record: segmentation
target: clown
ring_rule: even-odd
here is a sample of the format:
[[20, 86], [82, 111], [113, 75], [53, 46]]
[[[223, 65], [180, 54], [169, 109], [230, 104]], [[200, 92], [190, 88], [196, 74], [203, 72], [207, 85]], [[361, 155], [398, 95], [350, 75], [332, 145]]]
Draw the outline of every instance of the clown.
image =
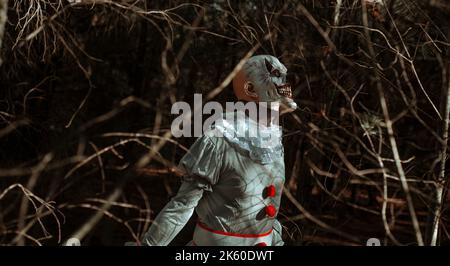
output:
[[[188, 245], [211, 246], [278, 246], [283, 245], [281, 224], [277, 220], [285, 174], [281, 129], [278, 125], [255, 120], [240, 112], [235, 112], [232, 121], [228, 119], [220, 119], [193, 144], [188, 152], [180, 161], [179, 166], [186, 174], [182, 184], [178, 192], [157, 216], [142, 241], [142, 245], [161, 246], [168, 245], [185, 225], [195, 211], [199, 217], [192, 240]], [[233, 79], [233, 88], [238, 100], [258, 103], [273, 103], [277, 106], [281, 105], [282, 111], [292, 111], [298, 107], [292, 99], [292, 92], [290, 86], [286, 81], [286, 68], [277, 58], [267, 55], [259, 55], [250, 58]], [[260, 135], [252, 136], [247, 134], [251, 130], [255, 130]], [[244, 134], [237, 132], [239, 127], [244, 129]], [[223, 137], [217, 137], [218, 133]]]

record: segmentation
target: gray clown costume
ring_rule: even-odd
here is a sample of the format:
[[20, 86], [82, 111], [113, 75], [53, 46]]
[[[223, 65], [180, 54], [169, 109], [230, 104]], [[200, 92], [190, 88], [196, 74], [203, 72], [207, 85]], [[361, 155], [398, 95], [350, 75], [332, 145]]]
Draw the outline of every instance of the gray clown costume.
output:
[[[168, 245], [185, 225], [195, 211], [199, 217], [192, 240], [188, 245], [211, 246], [278, 246], [283, 245], [281, 225], [276, 218], [278, 213], [285, 175], [284, 154], [281, 138], [283, 130], [277, 125], [264, 125], [237, 111], [232, 114], [228, 113], [215, 122], [212, 128], [199, 137], [179, 163], [180, 169], [186, 173], [178, 192], [156, 217], [142, 241], [142, 245], [161, 246]], [[279, 102], [295, 110], [296, 104], [291, 100], [292, 95], [290, 87], [286, 82], [286, 69], [277, 58], [267, 55], [253, 56], [247, 61], [232, 83], [239, 99], [263, 102]], [[246, 99], [244, 95], [250, 95], [255, 92], [258, 98]], [[249, 134], [250, 131], [259, 133], [256, 136]]]

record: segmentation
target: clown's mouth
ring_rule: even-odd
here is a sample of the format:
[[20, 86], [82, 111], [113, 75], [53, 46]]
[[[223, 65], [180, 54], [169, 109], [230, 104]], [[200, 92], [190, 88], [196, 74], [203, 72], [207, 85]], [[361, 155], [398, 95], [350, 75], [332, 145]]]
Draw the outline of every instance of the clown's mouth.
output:
[[291, 85], [288, 83], [287, 83], [280, 85], [276, 86], [278, 94], [283, 97], [293, 98], [292, 97]]

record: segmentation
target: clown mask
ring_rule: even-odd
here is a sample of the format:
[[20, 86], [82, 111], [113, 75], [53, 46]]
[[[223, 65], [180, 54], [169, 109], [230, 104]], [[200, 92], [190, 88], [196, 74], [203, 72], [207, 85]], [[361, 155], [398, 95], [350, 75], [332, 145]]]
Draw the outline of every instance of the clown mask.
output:
[[287, 69], [276, 57], [268, 55], [258, 55], [250, 58], [244, 65], [242, 69], [238, 72], [233, 80], [233, 88], [236, 95], [239, 100], [274, 103], [279, 103], [282, 109], [292, 111], [296, 109], [297, 105], [292, 98], [292, 92], [290, 84], [286, 82]]

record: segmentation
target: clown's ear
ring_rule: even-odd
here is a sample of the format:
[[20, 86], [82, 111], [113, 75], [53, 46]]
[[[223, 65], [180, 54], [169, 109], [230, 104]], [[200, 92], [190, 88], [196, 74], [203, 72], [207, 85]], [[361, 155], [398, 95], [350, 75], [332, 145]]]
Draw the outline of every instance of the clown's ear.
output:
[[254, 98], [255, 101], [258, 97], [258, 96], [256, 92], [252, 83], [248, 81], [247, 81], [244, 86], [244, 91], [246, 95], [252, 98]]

